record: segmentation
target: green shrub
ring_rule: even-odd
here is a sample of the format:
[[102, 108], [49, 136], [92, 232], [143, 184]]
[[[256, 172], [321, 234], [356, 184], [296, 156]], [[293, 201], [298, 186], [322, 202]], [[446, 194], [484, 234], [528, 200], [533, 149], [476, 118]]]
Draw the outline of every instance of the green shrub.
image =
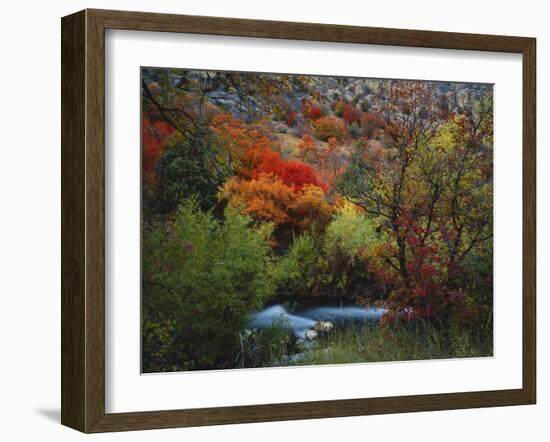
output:
[[364, 290], [372, 285], [368, 271], [368, 259], [373, 247], [381, 240], [380, 235], [376, 230], [378, 220], [368, 217], [350, 205], [343, 208], [335, 215], [327, 226], [324, 232], [313, 231], [305, 232], [299, 236], [295, 237], [290, 246], [287, 254], [280, 258], [274, 268], [274, 277], [281, 292], [290, 295], [307, 296], [324, 295], [353, 297], [358, 294], [363, 294]]
[[225, 222], [215, 220], [210, 213], [203, 213], [195, 200], [185, 200], [179, 207], [174, 223], [158, 224], [145, 230], [143, 239], [142, 354], [143, 371], [148, 372], [234, 367], [239, 349], [239, 334], [247, 324], [251, 312], [261, 307], [265, 301], [274, 291], [274, 286], [269, 277], [270, 251], [267, 239], [271, 234], [272, 226], [250, 227], [251, 219], [232, 209], [225, 210]]
[[377, 241], [376, 225], [376, 221], [372, 218], [367, 217], [364, 213], [358, 212], [354, 206], [347, 205], [338, 212], [327, 227], [325, 235], [324, 246], [327, 256], [335, 253], [336, 249], [341, 249], [349, 258], [355, 258], [368, 253], [367, 249]]
[[378, 221], [359, 212], [353, 206], [349, 205], [341, 209], [334, 217], [326, 229], [323, 245], [323, 252], [327, 260], [331, 275], [332, 282], [335, 288], [341, 291], [342, 295], [351, 296], [362, 294], [365, 289], [372, 286], [369, 274], [368, 259], [372, 254], [373, 247], [380, 239], [376, 229]]
[[306, 232], [294, 238], [287, 254], [280, 259], [274, 269], [274, 277], [280, 289], [287, 293], [303, 296], [311, 296], [318, 295], [326, 282], [325, 278], [327, 267], [327, 263], [322, 253], [322, 245], [317, 237], [313, 234], [309, 232]]
[[351, 123], [349, 127], [349, 133], [352, 138], [356, 138], [360, 136], [361, 132], [361, 129], [359, 125], [356, 121], [355, 121]]
[[222, 182], [222, 177], [212, 169], [212, 162], [208, 157], [209, 153], [213, 155], [213, 146], [202, 140], [196, 139], [189, 141], [181, 141], [168, 149], [162, 156], [159, 161], [156, 172], [158, 179], [157, 189], [151, 204], [155, 205], [159, 213], [169, 213], [174, 211], [183, 199], [195, 196], [200, 207], [204, 210], [210, 210], [216, 203], [218, 189]]

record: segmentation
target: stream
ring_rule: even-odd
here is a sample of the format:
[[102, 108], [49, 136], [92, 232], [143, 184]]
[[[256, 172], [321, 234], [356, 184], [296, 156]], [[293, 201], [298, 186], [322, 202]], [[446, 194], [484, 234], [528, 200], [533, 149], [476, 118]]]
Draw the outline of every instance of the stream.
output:
[[307, 331], [313, 328], [316, 323], [320, 321], [330, 321], [340, 326], [344, 326], [354, 324], [370, 321], [378, 321], [387, 311], [386, 309], [377, 307], [370, 307], [366, 308], [356, 304], [336, 301], [321, 301], [302, 300], [295, 303], [290, 310], [282, 304], [273, 304], [253, 314], [250, 322], [248, 328], [253, 329], [260, 329], [268, 327], [272, 325], [274, 321], [281, 319], [285, 321], [292, 330], [296, 338], [304, 339]]

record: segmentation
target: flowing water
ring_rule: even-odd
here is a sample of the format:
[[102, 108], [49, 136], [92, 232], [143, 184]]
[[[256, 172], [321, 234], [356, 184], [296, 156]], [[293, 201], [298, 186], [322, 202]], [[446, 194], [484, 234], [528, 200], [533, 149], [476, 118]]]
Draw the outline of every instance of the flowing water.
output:
[[285, 321], [292, 330], [294, 334], [297, 338], [304, 338], [307, 331], [311, 329], [319, 321], [330, 321], [341, 326], [370, 321], [377, 321], [388, 311], [384, 308], [372, 307], [367, 308], [354, 304], [335, 301], [328, 301], [312, 303], [311, 301], [299, 301], [290, 309], [280, 304], [271, 305], [253, 314], [249, 326], [250, 329], [259, 329], [268, 327], [272, 325], [274, 321], [281, 320]]

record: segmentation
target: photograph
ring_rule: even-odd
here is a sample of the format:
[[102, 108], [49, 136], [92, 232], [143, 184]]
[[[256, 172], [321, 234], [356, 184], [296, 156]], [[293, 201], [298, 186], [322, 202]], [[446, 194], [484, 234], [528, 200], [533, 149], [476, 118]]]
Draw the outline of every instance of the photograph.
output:
[[486, 357], [493, 356], [493, 84], [478, 83], [202, 70], [158, 67], [141, 67], [141, 372], [145, 373]]

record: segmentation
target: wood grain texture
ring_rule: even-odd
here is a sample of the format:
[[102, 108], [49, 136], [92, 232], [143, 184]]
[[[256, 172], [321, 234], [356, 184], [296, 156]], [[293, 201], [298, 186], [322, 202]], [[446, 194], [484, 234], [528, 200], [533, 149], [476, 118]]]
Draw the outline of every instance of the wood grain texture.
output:
[[[535, 113], [536, 47], [532, 38], [297, 23], [115, 11], [85, 10], [62, 19], [62, 361], [62, 423], [84, 432], [99, 432], [298, 419], [307, 419], [359, 415], [529, 404], [536, 401], [536, 325], [535, 321], [536, 241]], [[334, 42], [521, 53], [523, 60], [523, 387], [515, 390], [489, 391], [278, 404], [112, 414], [105, 414], [105, 112], [105, 29], [118, 29]]]
[[523, 388], [530, 399], [531, 403], [536, 403], [536, 39], [531, 39], [523, 50], [523, 204]]
[[243, 19], [151, 13], [101, 10], [87, 10], [96, 19], [102, 21], [106, 29], [121, 29], [166, 32], [180, 32], [201, 34], [299, 40], [400, 46], [485, 51], [512, 52], [521, 53], [530, 39], [523, 37], [443, 32], [339, 25]]
[[61, 205], [62, 257], [61, 274], [62, 278], [61, 315], [62, 320], [61, 349], [62, 396], [61, 419], [63, 424], [79, 429], [85, 428], [85, 359], [86, 355], [85, 338], [85, 244], [85, 227], [84, 223], [85, 209], [84, 179], [85, 175], [85, 161], [84, 157], [85, 145], [85, 54], [83, 50], [85, 38], [85, 12], [80, 12], [63, 19], [62, 34], [62, 110]]

